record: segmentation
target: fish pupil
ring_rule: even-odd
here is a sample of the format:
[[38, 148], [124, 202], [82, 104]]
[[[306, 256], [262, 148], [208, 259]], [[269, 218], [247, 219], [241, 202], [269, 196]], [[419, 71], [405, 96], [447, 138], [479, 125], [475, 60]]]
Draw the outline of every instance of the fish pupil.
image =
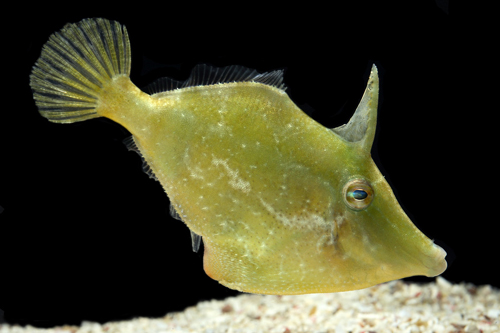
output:
[[363, 190], [354, 190], [352, 193], [353, 198], [357, 200], [363, 200], [367, 198], [368, 196], [367, 192]]

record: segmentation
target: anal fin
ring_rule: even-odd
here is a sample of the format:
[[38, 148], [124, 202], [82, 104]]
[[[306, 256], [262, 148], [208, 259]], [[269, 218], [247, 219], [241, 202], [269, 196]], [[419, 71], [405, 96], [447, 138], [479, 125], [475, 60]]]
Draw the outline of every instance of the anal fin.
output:
[[[129, 151], [134, 151], [140, 155], [143, 161], [143, 171], [151, 178], [158, 181], [158, 180], [154, 173], [148, 164], [141, 151], [137, 143], [137, 142], [133, 136], [127, 138], [123, 141]], [[199, 235], [192, 231], [191, 230], [192, 246], [193, 252], [198, 252], [202, 241], [202, 236]], [[182, 221], [181, 216], [177, 212], [172, 204], [170, 204], [170, 215], [175, 219]]]
[[129, 151], [133, 151], [137, 153], [141, 158], [143, 162], [142, 166], [143, 170], [149, 177], [150, 178], [155, 180], [158, 181], [158, 180], [153, 171], [147, 162], [142, 153], [133, 135], [124, 140], [123, 141]]

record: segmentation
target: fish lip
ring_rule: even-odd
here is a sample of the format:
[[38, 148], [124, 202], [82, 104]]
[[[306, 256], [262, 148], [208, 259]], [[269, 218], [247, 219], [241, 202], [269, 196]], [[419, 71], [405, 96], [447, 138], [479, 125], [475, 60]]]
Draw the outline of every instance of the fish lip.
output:
[[447, 262], [445, 258], [447, 254], [445, 250], [441, 247], [433, 243], [432, 244], [432, 250], [430, 254], [425, 254], [429, 258], [424, 265], [428, 270], [427, 277], [434, 277], [439, 275], [443, 273], [447, 268]]

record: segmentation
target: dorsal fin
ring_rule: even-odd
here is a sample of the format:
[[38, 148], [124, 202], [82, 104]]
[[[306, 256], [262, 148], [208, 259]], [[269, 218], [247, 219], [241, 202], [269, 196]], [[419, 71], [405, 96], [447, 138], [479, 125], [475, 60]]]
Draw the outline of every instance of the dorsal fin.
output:
[[123, 141], [129, 151], [135, 151], [141, 158], [143, 163], [142, 167], [144, 172], [151, 178], [157, 181], [159, 181], [143, 156], [134, 138], [134, 136], [130, 136], [124, 140]]
[[196, 86], [209, 85], [234, 82], [258, 82], [275, 87], [284, 91], [286, 88], [283, 82], [283, 70], [277, 70], [260, 74], [255, 70], [236, 65], [224, 67], [214, 67], [203, 64], [194, 67], [188, 79], [184, 81], [177, 81], [170, 78], [162, 78], [145, 87], [145, 91], [152, 95], [163, 92], [177, 89]]

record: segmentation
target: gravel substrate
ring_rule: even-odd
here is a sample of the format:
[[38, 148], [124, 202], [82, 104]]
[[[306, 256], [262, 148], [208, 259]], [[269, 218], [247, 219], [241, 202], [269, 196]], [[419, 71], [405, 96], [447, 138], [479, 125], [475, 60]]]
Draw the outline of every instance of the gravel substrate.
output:
[[358, 291], [329, 294], [317, 294], [293, 296], [277, 296], [244, 294], [220, 301], [210, 301], [202, 302], [179, 313], [169, 313], [165, 317], [156, 319], [138, 318], [129, 321], [111, 322], [103, 325], [84, 321], [80, 327], [68, 326], [45, 329], [4, 325], [0, 325], [0, 333], [57, 333], [70, 332], [75, 333], [156, 332], [239, 333], [268, 332], [273, 333], [320, 332], [328, 333], [431, 332], [461, 333], [465, 332], [484, 333], [500, 332], [500, 291], [489, 286], [476, 286], [469, 284], [454, 285], [439, 276], [434, 283], [420, 285], [395, 281]]

